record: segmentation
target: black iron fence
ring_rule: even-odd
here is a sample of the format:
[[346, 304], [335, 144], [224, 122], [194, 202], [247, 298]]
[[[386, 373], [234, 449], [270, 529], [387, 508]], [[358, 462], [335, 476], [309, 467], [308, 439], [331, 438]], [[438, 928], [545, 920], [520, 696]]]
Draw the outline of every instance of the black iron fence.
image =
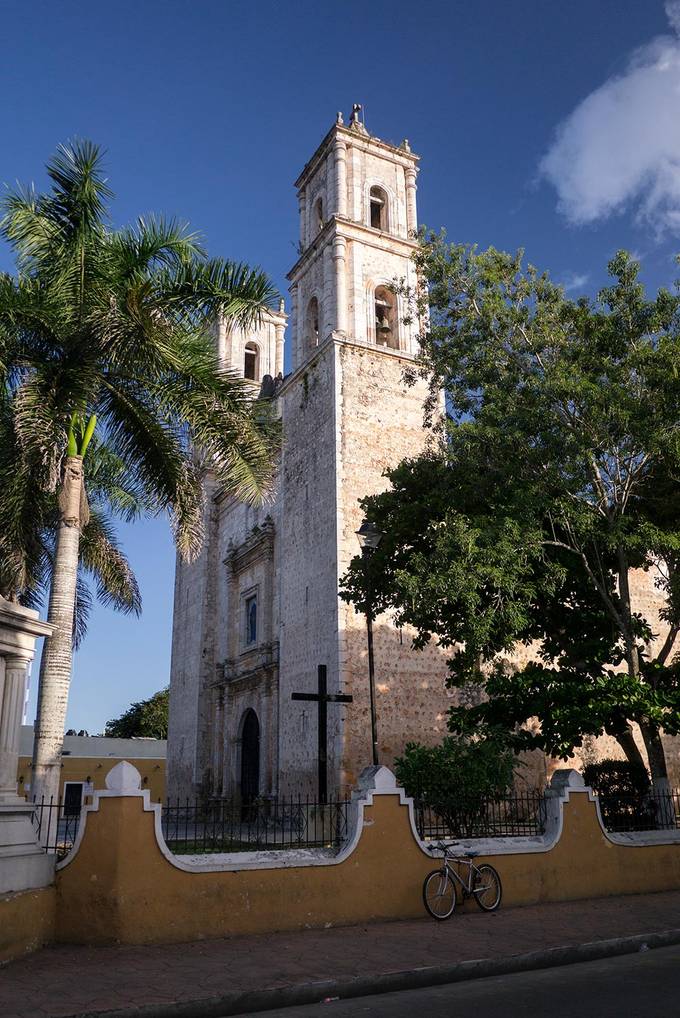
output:
[[[229, 799], [189, 800], [169, 800], [161, 804], [162, 833], [171, 851], [177, 854], [196, 854], [296, 848], [321, 848], [338, 851], [348, 839], [350, 800], [334, 799], [322, 804], [309, 797], [291, 796], [283, 798], [261, 797], [248, 804]], [[538, 836], [545, 832], [546, 801], [540, 791], [491, 798], [448, 796], [414, 797], [414, 808], [417, 830], [422, 839], [446, 839]], [[680, 789], [666, 793], [598, 794], [598, 801], [604, 827], [611, 832], [637, 832], [680, 829]], [[63, 859], [73, 847], [83, 815], [83, 806], [61, 800], [33, 802], [32, 818], [38, 839], [46, 852]]]
[[546, 815], [543, 795], [538, 792], [526, 792], [501, 797], [485, 798], [474, 796], [435, 795], [429, 798], [415, 797], [414, 804], [417, 829], [422, 839], [479, 838], [537, 836], [544, 832]]
[[609, 832], [635, 832], [680, 829], [680, 790], [672, 790], [666, 793], [643, 792], [611, 795], [606, 793], [600, 793], [598, 797], [600, 812], [604, 826]]
[[248, 851], [264, 849], [323, 848], [338, 850], [347, 838], [350, 801], [337, 799], [322, 803], [300, 796], [291, 796], [283, 798], [259, 798], [248, 804], [229, 799], [191, 800], [170, 800], [162, 804], [161, 823], [163, 835], [171, 851], [177, 854], [194, 854]]
[[77, 835], [82, 813], [82, 806], [61, 799], [55, 800], [51, 798], [47, 800], [33, 801], [32, 821], [39, 841], [45, 851], [49, 854], [54, 854], [60, 859], [67, 855], [73, 846]]
[[[163, 835], [171, 851], [178, 854], [196, 854], [294, 848], [323, 848], [338, 850], [347, 839], [349, 800], [334, 800], [321, 804], [308, 797], [291, 796], [284, 798], [260, 798], [246, 805], [239, 801], [222, 799], [200, 800], [170, 800], [161, 804], [161, 825]], [[38, 838], [45, 851], [60, 859], [66, 856], [74, 844], [85, 807], [58, 800], [33, 802], [32, 820]]]

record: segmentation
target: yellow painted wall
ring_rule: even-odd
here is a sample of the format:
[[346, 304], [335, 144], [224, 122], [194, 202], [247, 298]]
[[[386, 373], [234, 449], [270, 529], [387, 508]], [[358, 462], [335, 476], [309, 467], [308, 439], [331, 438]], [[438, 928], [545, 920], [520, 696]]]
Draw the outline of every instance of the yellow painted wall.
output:
[[54, 941], [56, 910], [56, 889], [53, 885], [47, 888], [0, 896], [0, 963], [20, 957]]
[[[62, 798], [65, 781], [85, 782], [89, 779], [96, 790], [103, 790], [105, 786], [105, 777], [121, 759], [110, 757], [89, 757], [63, 756], [59, 794]], [[165, 799], [166, 760], [162, 758], [126, 758], [135, 766], [142, 776], [143, 787], [149, 789], [152, 801], [157, 802]], [[31, 757], [21, 756], [18, 763], [17, 778], [19, 795], [26, 795], [24, 784], [30, 784], [31, 766]]]
[[[141, 797], [102, 798], [97, 812], [88, 813], [85, 835], [78, 851], [57, 875], [58, 909], [57, 940], [76, 943], [165, 943], [236, 935], [423, 916], [421, 889], [424, 876], [435, 865], [413, 836], [406, 808], [395, 794], [381, 794], [365, 809], [363, 833], [354, 851], [339, 864], [220, 872], [188, 872], [177, 869], [161, 852], [155, 838], [153, 812], [144, 812]], [[680, 888], [680, 844], [632, 847], [614, 844], [605, 837], [587, 793], [574, 790], [565, 805], [562, 837], [551, 851], [488, 857], [502, 875], [505, 906]]]

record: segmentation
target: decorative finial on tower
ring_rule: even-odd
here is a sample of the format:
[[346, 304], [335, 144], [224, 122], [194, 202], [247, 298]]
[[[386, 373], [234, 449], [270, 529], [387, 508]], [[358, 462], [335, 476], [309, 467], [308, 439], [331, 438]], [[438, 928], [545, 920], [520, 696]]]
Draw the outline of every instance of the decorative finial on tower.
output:
[[284, 312], [285, 314], [285, 300], [282, 296], [279, 300], [279, 313], [283, 314]]
[[342, 112], [338, 111], [336, 115], [336, 123], [339, 127], [340, 126], [344, 125], [344, 121]]
[[408, 152], [412, 151], [411, 150], [410, 144], [408, 139], [404, 138], [402, 142], [400, 147], [404, 150]]
[[367, 133], [365, 126], [360, 117], [363, 109], [361, 104], [355, 102], [352, 107], [352, 111], [349, 125], [351, 129], [358, 131], [362, 133]]

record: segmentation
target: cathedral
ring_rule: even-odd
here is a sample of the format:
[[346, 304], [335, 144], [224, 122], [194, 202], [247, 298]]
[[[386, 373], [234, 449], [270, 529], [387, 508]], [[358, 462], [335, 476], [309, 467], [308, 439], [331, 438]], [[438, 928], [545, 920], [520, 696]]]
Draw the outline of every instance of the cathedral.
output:
[[[406, 140], [396, 147], [368, 134], [356, 105], [348, 125], [340, 115], [296, 180], [300, 223], [299, 256], [289, 273], [291, 300], [290, 326], [283, 301], [249, 332], [218, 321], [214, 331], [219, 357], [276, 399], [284, 433], [274, 500], [263, 508], [246, 507], [206, 477], [205, 545], [199, 558], [189, 565], [178, 560], [175, 580], [168, 753], [169, 796], [215, 795], [239, 799], [294, 794], [316, 796], [321, 788], [321, 755], [328, 795], [345, 794], [373, 757], [366, 619], [338, 597], [339, 580], [360, 548], [357, 533], [363, 521], [358, 500], [385, 488], [384, 470], [423, 450], [429, 438], [423, 422], [424, 380], [406, 386], [403, 373], [416, 357], [420, 323], [405, 323], [406, 310], [391, 286], [396, 279], [415, 284], [416, 183], [419, 159]], [[446, 655], [433, 642], [420, 651], [411, 649], [411, 636], [380, 615], [373, 625], [375, 709], [378, 760], [389, 767], [410, 740], [436, 745], [446, 733], [446, 716], [453, 692], [446, 689]], [[666, 630], [652, 576], [640, 572], [632, 581], [633, 597], [663, 639]], [[586, 738], [572, 762], [574, 767], [622, 752], [613, 738]], [[556, 763], [535, 752], [522, 769], [521, 781], [539, 786]], [[678, 741], [665, 739], [673, 782], [680, 783]], [[536, 649], [519, 646], [508, 664], [524, 664]], [[325, 703], [325, 726], [319, 709], [320, 668], [330, 700]], [[292, 371], [283, 377], [285, 342], [291, 345]]]
[[[328, 794], [345, 793], [372, 758], [366, 619], [338, 598], [339, 579], [360, 548], [356, 533], [363, 521], [358, 499], [385, 488], [384, 470], [423, 450], [428, 436], [423, 426], [424, 381], [407, 387], [402, 375], [417, 353], [418, 322], [404, 324], [405, 310], [391, 286], [395, 279], [416, 282], [412, 258], [417, 227], [416, 183], [419, 159], [406, 140], [396, 147], [368, 134], [356, 105], [347, 125], [340, 114], [296, 180], [300, 222], [299, 257], [289, 272], [291, 309], [289, 324], [283, 302], [249, 332], [218, 322], [214, 331], [220, 358], [257, 384], [274, 391], [284, 430], [275, 501], [258, 509], [239, 503], [207, 478], [206, 539], [201, 556], [192, 564], [177, 562], [174, 601], [167, 792], [173, 796], [216, 795], [242, 798], [294, 793], [316, 795], [320, 752], [318, 703], [296, 696], [317, 694], [319, 666], [324, 666], [328, 693], [344, 699], [327, 703], [326, 745]], [[445, 733], [450, 694], [445, 687], [445, 655], [434, 646], [413, 652], [410, 639], [381, 615], [373, 625], [378, 756], [389, 766], [408, 741], [439, 742]], [[283, 378], [285, 342], [291, 345], [292, 370]]]

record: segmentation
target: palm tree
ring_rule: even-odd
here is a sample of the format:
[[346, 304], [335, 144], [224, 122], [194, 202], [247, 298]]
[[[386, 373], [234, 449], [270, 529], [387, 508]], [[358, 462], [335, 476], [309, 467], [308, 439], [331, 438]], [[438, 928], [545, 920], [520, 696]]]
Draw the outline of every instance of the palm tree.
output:
[[220, 484], [238, 498], [254, 501], [266, 497], [273, 480], [273, 454], [279, 431], [269, 402], [252, 398], [251, 390], [233, 371], [218, 364], [208, 326], [220, 314], [248, 326], [276, 296], [264, 273], [241, 265], [206, 257], [195, 236], [175, 222], [150, 217], [120, 231], [109, 228], [106, 202], [112, 195], [103, 176], [100, 151], [88, 141], [60, 147], [47, 166], [51, 192], [40, 196], [31, 189], [10, 192], [3, 202], [0, 231], [16, 253], [18, 274], [0, 276], [0, 369], [3, 379], [3, 413], [10, 416], [20, 462], [18, 481], [0, 494], [0, 533], [7, 522], [15, 541], [0, 540], [0, 579], [11, 597], [21, 593], [35, 568], [45, 519], [31, 520], [31, 492], [56, 492], [58, 514], [50, 582], [48, 620], [55, 627], [43, 650], [40, 672], [32, 780], [35, 795], [57, 795], [61, 749], [72, 665], [74, 616], [79, 556], [91, 519], [85, 484], [93, 433], [98, 447], [120, 466], [150, 512], [169, 514], [179, 554], [189, 559], [199, 552], [202, 540], [204, 507], [202, 472], [209, 467]]

